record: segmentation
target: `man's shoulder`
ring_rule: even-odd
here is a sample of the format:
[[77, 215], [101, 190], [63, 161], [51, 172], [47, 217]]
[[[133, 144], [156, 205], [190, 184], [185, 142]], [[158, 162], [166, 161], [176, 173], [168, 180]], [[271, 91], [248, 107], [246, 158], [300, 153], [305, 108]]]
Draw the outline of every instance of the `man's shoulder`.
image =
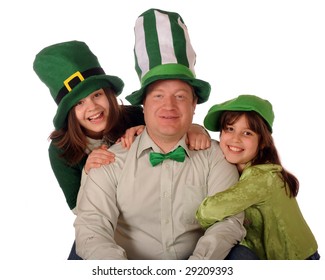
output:
[[105, 164], [98, 168], [94, 168], [89, 171], [88, 177], [95, 178], [106, 178], [106, 177], [109, 173], [111, 177], [113, 173], [114, 174], [117, 174], [122, 170], [125, 163], [125, 160], [129, 151], [128, 149], [123, 147], [121, 143], [116, 143], [114, 144], [108, 148], [108, 151], [114, 154], [115, 155], [115, 159], [112, 163]]
[[211, 147], [216, 149], [220, 149], [220, 146], [219, 141], [212, 139], [211, 140]]
[[219, 145], [219, 142], [215, 140], [211, 140], [211, 144], [209, 148], [202, 150], [191, 150], [187, 149], [187, 151], [189, 155], [192, 160], [196, 160], [209, 163], [217, 162], [221, 160], [222, 162], [224, 159], [224, 157]]
[[139, 139], [141, 135], [135, 137], [134, 141], [129, 149], [124, 147], [123, 147], [121, 142], [117, 143], [113, 144], [115, 145], [110, 146], [108, 150], [113, 153], [114, 153], [115, 157], [115, 161], [119, 160], [117, 161], [123, 162], [129, 157], [136, 157], [138, 147], [139, 143]]
[[117, 143], [116, 143], [110, 146], [108, 150], [113, 153], [116, 154], [120, 154], [120, 153], [122, 154], [128, 151], [128, 149], [123, 147], [121, 142]]
[[198, 152], [202, 154], [207, 154], [205, 155], [213, 154], [220, 151], [221, 152], [220, 146], [218, 141], [213, 139], [211, 139], [211, 144], [209, 148], [203, 150], [195, 151], [193, 152]]

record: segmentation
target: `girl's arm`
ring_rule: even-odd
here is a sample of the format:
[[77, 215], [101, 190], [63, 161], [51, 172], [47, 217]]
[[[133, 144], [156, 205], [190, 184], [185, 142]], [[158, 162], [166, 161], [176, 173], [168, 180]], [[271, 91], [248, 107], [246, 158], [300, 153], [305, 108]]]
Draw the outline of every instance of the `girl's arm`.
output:
[[209, 134], [205, 128], [200, 125], [196, 124], [191, 124], [191, 125], [187, 133], [186, 143], [188, 146], [190, 150], [204, 150], [210, 147], [211, 145], [211, 138]]
[[[197, 210], [196, 217], [203, 228], [207, 228], [220, 221], [230, 216], [235, 215], [245, 210], [253, 205], [256, 205], [266, 200], [270, 196], [272, 188], [272, 181], [268, 172], [259, 172], [255, 170], [254, 174], [252, 174], [244, 179], [240, 179], [235, 185], [226, 190], [205, 198]], [[249, 171], [254, 170], [251, 167]]]
[[62, 151], [61, 151], [51, 142], [48, 152], [52, 170], [59, 184], [59, 185], [63, 192], [67, 203], [70, 209], [73, 211], [76, 205], [77, 197], [79, 190], [82, 171], [83, 165], [84, 162], [73, 166], [70, 165], [60, 156]]

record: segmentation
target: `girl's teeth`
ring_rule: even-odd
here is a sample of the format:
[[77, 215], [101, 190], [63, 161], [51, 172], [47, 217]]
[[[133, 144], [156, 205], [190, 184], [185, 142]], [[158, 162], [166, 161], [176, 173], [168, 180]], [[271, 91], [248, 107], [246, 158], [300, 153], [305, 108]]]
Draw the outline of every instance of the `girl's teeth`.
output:
[[97, 113], [99, 114], [89, 117], [90, 120], [98, 118], [101, 114], [102, 113]]
[[242, 150], [242, 149], [230, 146], [229, 145], [229, 149], [233, 151], [238, 152]]

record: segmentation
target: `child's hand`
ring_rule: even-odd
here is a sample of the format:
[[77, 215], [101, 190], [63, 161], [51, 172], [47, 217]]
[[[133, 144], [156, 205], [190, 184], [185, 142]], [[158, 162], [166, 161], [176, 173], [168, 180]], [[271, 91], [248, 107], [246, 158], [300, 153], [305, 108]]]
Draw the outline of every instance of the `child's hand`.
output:
[[115, 161], [115, 155], [107, 150], [109, 148], [105, 145], [101, 145], [99, 148], [95, 149], [90, 153], [88, 157], [84, 168], [86, 173], [88, 174], [89, 170], [92, 168], [99, 168], [101, 165], [108, 164]]
[[116, 141], [119, 142], [121, 142], [122, 146], [125, 148], [129, 149], [131, 145], [134, 141], [135, 137], [136, 136], [140, 135], [143, 131], [145, 127], [144, 125], [140, 125], [138, 126], [132, 127], [126, 130], [125, 134], [120, 138]]
[[206, 130], [201, 126], [193, 123], [187, 133], [186, 143], [188, 146], [190, 150], [204, 150], [210, 147], [211, 145], [211, 140], [210, 136]]

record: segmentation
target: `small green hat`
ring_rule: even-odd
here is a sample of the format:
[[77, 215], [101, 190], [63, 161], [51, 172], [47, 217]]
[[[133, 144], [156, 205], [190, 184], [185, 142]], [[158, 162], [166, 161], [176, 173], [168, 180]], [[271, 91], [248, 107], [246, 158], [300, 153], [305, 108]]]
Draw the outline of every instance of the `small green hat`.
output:
[[191, 44], [187, 28], [183, 20], [179, 14], [173, 12], [169, 12], [156, 9], [149, 9], [138, 17], [135, 24], [135, 44], [134, 48], [135, 62], [135, 68], [141, 83], [141, 88], [126, 97], [129, 102], [134, 105], [138, 105], [142, 104], [146, 87], [150, 84], [158, 80], [173, 79], [179, 79], [188, 83], [193, 86], [198, 97], [198, 103], [202, 103], [208, 100], [211, 88], [209, 83], [195, 78], [194, 66], [196, 61], [196, 55]]
[[52, 45], [45, 48], [36, 55], [33, 65], [34, 70], [44, 84], [48, 87], [53, 98], [58, 106], [56, 114], [52, 122], [57, 130], [65, 126], [67, 116], [69, 111], [77, 102], [86, 97], [91, 93], [101, 88], [110, 87], [114, 90], [116, 95], [120, 94], [124, 86], [123, 82], [119, 77], [106, 75], [104, 71], [101, 67], [97, 58], [90, 50], [88, 46], [83, 42], [77, 41], [70, 41]]
[[271, 103], [267, 100], [265, 100], [254, 95], [241, 95], [236, 98], [230, 100], [223, 103], [212, 106], [209, 110], [204, 120], [204, 125], [208, 130], [215, 131], [220, 131], [220, 117], [224, 111], [254, 111], [258, 113], [265, 121], [271, 133], [272, 133], [272, 127], [274, 119], [274, 114]]

